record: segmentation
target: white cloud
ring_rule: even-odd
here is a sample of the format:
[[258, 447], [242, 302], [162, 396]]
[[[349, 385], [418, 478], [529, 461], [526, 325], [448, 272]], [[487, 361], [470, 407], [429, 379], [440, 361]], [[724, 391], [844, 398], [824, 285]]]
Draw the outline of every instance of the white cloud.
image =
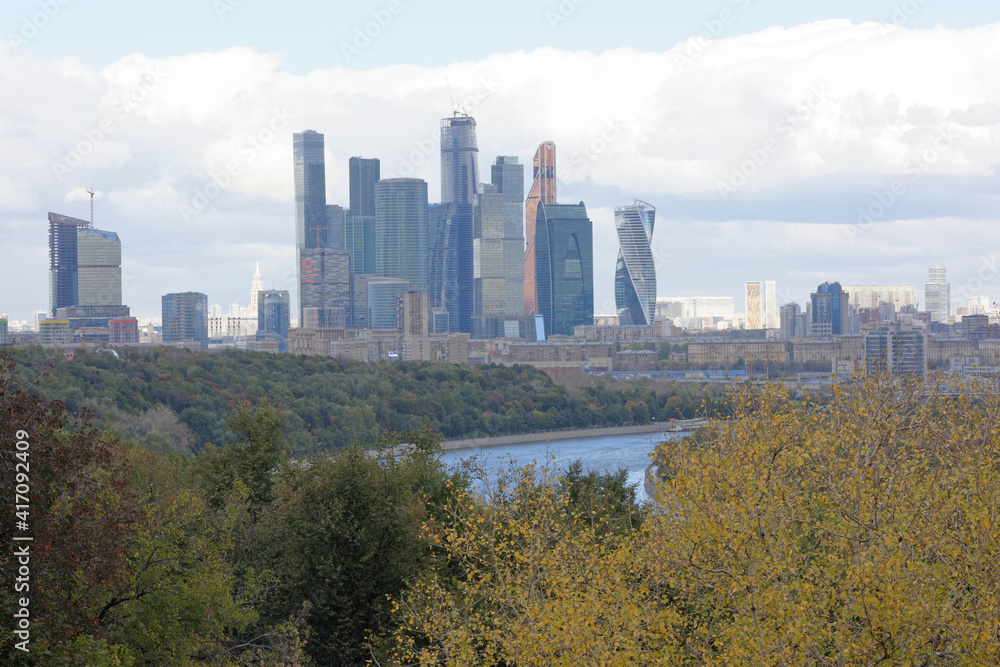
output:
[[[35, 221], [65, 195], [93, 186], [110, 194], [101, 215], [109, 228], [128, 228], [135, 248], [165, 232], [180, 237], [178, 245], [145, 244], [158, 257], [133, 258], [134, 266], [189, 266], [182, 254], [194, 245], [212, 243], [198, 254], [209, 257], [233, 250], [219, 239], [290, 247], [293, 242], [291, 132], [311, 128], [326, 134], [329, 201], [347, 203], [346, 159], [354, 155], [382, 158], [383, 175], [407, 169], [428, 181], [432, 201], [440, 190], [435, 129], [455, 101], [477, 117], [484, 180], [495, 154], [518, 155], [528, 165], [538, 142], [556, 140], [565, 201], [587, 200], [603, 235], [598, 266], [613, 265], [617, 244], [606, 232], [610, 208], [638, 196], [651, 202], [700, 202], [709, 220], [728, 215], [716, 190], [740, 169], [753, 172], [733, 194], [734, 201], [770, 201], [778, 220], [802, 219], [794, 214], [777, 215], [787, 199], [800, 196], [804, 187], [860, 189], [863, 195], [884, 187], [922, 156], [920, 187], [937, 176], [968, 183], [991, 176], [1000, 157], [1000, 23], [964, 31], [890, 29], [836, 19], [709, 42], [690, 40], [658, 54], [623, 48], [598, 54], [546, 48], [502, 54], [442, 67], [395, 66], [361, 71], [338, 66], [296, 76], [281, 70], [281, 57], [244, 48], [155, 59], [135, 53], [97, 71], [72, 58], [46, 59], [0, 49], [0, 90], [18, 92], [0, 97], [0, 174], [0, 210], [28, 210]], [[743, 230], [719, 241], [685, 234], [685, 240], [742, 257], [769, 242], [758, 228], [735, 222]], [[226, 185], [192, 221], [184, 222], [179, 210], [226, 171]], [[247, 278], [239, 274], [204, 288], [215, 301], [243, 298]], [[936, 218], [953, 203], [944, 186], [924, 192]], [[844, 232], [803, 225], [799, 234], [815, 243]], [[29, 244], [29, 224], [8, 219], [6, 232]], [[661, 232], [667, 235], [673, 210], [659, 205]], [[596, 291], [606, 302], [609, 282], [603, 268]], [[32, 279], [42, 286], [32, 298], [44, 300], [44, 266]], [[733, 285], [741, 284], [747, 268], [729, 269]], [[75, 196], [69, 202], [82, 205], [65, 212], [82, 216], [84, 199]], [[900, 257], [891, 255], [900, 271], [909, 270]], [[243, 238], [259, 229], [266, 239]], [[725, 250], [740, 238], [744, 248]], [[819, 197], [815, 210], [831, 203]], [[810, 243], [787, 247], [795, 253]], [[848, 213], [867, 202], [846, 206]]]

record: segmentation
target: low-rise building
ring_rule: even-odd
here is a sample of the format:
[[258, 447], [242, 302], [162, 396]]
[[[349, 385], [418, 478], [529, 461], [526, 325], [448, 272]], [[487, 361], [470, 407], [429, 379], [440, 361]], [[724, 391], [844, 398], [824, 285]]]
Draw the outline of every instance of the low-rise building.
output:
[[789, 360], [785, 342], [777, 340], [736, 340], [734, 341], [701, 341], [688, 343], [688, 359], [689, 363], [729, 366], [735, 365], [741, 360], [748, 364], [755, 363], [780, 363]]

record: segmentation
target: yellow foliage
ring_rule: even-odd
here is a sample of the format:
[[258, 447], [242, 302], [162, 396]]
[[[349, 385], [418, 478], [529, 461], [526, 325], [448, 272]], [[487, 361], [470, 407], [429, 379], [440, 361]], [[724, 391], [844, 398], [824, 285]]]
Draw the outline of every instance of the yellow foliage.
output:
[[734, 398], [734, 418], [712, 423], [694, 438], [663, 442], [656, 455], [663, 477], [655, 509], [640, 531], [620, 536], [575, 522], [551, 478], [532, 469], [500, 480], [481, 497], [467, 497], [448, 509], [456, 519], [449, 528], [441, 526], [439, 568], [408, 591], [398, 610], [406, 629], [399, 634], [399, 661], [404, 664], [491, 665], [991, 665], [1000, 664], [1000, 401], [994, 389], [912, 386], [875, 376], [833, 393], [825, 410], [804, 407], [779, 388], [742, 388]]

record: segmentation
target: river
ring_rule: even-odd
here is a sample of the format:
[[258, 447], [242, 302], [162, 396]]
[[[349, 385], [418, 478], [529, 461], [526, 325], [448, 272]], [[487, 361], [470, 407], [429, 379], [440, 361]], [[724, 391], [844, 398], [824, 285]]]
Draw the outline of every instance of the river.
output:
[[585, 471], [614, 472], [621, 468], [627, 468], [629, 484], [637, 484], [637, 500], [644, 501], [648, 499], [643, 487], [645, 468], [650, 464], [650, 454], [661, 440], [687, 434], [652, 434], [608, 436], [458, 450], [443, 452], [441, 460], [450, 467], [472, 457], [478, 457], [490, 475], [494, 476], [501, 467], [512, 460], [523, 466], [532, 463], [541, 466], [547, 459], [559, 470], [563, 470], [572, 462], [580, 458]]

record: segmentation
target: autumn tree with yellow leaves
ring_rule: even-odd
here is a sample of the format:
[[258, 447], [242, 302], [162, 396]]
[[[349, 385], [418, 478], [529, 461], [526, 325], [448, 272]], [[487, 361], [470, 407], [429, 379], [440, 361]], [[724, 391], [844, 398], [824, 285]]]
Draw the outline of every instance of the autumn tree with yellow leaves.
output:
[[621, 531], [606, 514], [598, 521], [584, 521], [550, 471], [527, 469], [496, 481], [485, 493], [460, 495], [445, 508], [453, 520], [425, 525], [426, 536], [438, 549], [435, 568], [412, 585], [396, 606], [404, 628], [398, 635], [398, 664], [495, 665], [1000, 665], [1000, 398], [994, 386], [923, 386], [879, 375], [838, 387], [822, 409], [777, 387], [745, 387], [733, 394], [733, 419], [713, 422], [693, 437], [664, 442], [655, 454], [660, 478], [656, 499], [640, 529]]

